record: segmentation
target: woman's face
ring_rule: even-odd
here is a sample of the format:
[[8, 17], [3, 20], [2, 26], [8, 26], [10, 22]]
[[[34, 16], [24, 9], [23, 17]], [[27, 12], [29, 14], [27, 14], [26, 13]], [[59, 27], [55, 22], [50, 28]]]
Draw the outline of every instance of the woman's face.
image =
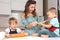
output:
[[29, 7], [29, 12], [32, 13], [34, 11], [36, 4], [31, 4]]

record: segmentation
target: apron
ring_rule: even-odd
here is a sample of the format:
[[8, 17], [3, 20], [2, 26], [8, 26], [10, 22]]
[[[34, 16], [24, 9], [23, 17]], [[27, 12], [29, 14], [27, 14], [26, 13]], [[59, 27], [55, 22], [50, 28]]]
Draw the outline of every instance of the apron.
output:
[[9, 34], [17, 34], [17, 30], [11, 31], [11, 28]]

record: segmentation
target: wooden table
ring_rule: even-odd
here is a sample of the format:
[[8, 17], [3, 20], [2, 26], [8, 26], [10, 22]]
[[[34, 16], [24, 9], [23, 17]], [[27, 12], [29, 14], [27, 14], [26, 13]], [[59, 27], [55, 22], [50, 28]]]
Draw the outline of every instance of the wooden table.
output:
[[4, 36], [4, 32], [0, 32], [0, 40], [60, 40], [60, 37], [56, 37], [48, 38], [36, 37], [31, 36], [23, 37], [11, 38], [5, 38]]
[[47, 38], [37, 37], [27, 36], [29, 37], [24, 37], [12, 38], [6, 38], [3, 40], [59, 40], [60, 38], [54, 37], [56, 38]]

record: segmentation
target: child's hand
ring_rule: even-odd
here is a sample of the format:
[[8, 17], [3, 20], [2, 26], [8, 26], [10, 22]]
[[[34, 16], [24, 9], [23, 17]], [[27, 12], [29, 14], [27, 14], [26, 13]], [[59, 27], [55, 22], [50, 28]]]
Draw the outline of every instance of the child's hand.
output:
[[9, 38], [10, 36], [10, 34], [5, 34], [5, 36]]
[[44, 20], [46, 21], [40, 22], [37, 24], [39, 25], [45, 24], [48, 20]]
[[42, 26], [42, 22], [40, 22], [37, 24]]

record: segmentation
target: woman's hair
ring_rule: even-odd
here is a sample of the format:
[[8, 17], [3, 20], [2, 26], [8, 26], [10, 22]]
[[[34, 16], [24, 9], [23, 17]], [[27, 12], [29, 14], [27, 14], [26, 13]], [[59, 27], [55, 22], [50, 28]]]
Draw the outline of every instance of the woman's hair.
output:
[[[24, 9], [25, 17], [26, 19], [27, 17], [27, 15], [29, 11], [29, 6], [32, 4], [36, 4], [36, 1], [32, 0], [28, 0], [25, 6], [25, 11]], [[35, 8], [33, 12], [32, 13], [34, 18], [36, 15], [36, 9]]]
[[13, 21], [17, 24], [17, 19], [13, 17], [9, 19], [9, 23], [10, 25], [12, 20]]

